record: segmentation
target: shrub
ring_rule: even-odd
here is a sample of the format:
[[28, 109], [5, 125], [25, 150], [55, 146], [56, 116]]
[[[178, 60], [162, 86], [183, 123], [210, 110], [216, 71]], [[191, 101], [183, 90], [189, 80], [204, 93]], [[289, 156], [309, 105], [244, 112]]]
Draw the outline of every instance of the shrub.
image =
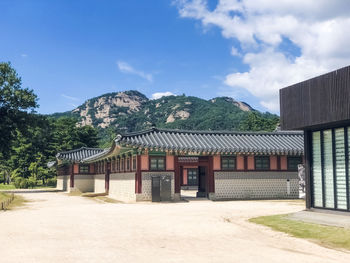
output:
[[16, 188], [22, 188], [20, 189], [27, 188], [28, 188], [28, 179], [20, 177], [16, 177], [14, 181], [14, 184]]
[[57, 183], [57, 179], [55, 178], [51, 178], [47, 179], [47, 186], [49, 186], [56, 187]]
[[23, 178], [20, 184], [20, 188], [23, 189], [28, 188], [29, 184], [29, 180], [25, 178]]
[[34, 188], [37, 184], [37, 182], [34, 177], [30, 177], [28, 180], [28, 188]]

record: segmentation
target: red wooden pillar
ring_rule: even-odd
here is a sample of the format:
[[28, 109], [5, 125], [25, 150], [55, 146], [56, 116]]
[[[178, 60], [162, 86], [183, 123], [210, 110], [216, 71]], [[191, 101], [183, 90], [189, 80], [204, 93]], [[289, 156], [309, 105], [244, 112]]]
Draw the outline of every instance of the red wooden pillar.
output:
[[174, 177], [175, 183], [175, 193], [180, 193], [181, 187], [181, 180], [180, 176], [181, 176], [179, 163], [178, 162], [178, 156], [175, 156], [174, 159], [174, 163], [175, 173]]
[[215, 181], [213, 167], [213, 156], [209, 156], [208, 165], [208, 193], [214, 193], [215, 191]]
[[71, 164], [70, 169], [71, 167], [70, 172], [70, 187], [73, 188], [74, 188], [74, 164], [75, 163]]
[[136, 171], [135, 176], [135, 193], [142, 193], [142, 184], [141, 167], [141, 155], [137, 155]]
[[106, 162], [105, 165], [105, 191], [108, 192], [109, 190], [110, 173], [111, 169], [111, 164], [110, 162]]

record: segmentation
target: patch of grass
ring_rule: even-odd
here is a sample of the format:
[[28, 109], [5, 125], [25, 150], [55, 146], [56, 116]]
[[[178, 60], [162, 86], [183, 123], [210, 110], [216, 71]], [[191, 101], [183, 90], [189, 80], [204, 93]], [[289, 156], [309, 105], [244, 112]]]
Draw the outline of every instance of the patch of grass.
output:
[[0, 190], [8, 190], [15, 189], [15, 186], [13, 184], [9, 184], [9, 185], [1, 183], [0, 186]]
[[81, 196], [82, 194], [82, 192], [78, 190], [73, 190], [75, 189], [71, 190], [68, 194], [67, 192], [67, 195], [72, 196]]
[[1, 193], [0, 191], [0, 202], [6, 201], [9, 197], [10, 198], [11, 195], [6, 193]]
[[94, 199], [102, 201], [108, 203], [123, 203], [119, 201], [105, 196], [96, 196], [98, 197], [94, 197]]
[[83, 193], [82, 196], [85, 197], [92, 197], [105, 196], [108, 194], [106, 193], [93, 193], [89, 192], [87, 193]]
[[[10, 185], [4, 184], [1, 183], [0, 186], [0, 190], [10, 190], [17, 189], [14, 184], [8, 184]], [[53, 186], [48, 186], [41, 184], [39, 184], [37, 185], [32, 188], [25, 188], [28, 189], [53, 189], [57, 187]]]
[[[21, 196], [17, 195], [14, 195], [14, 199], [9, 205], [6, 209], [7, 210], [11, 210], [18, 207], [23, 207], [27, 201], [26, 199]], [[6, 200], [11, 197], [11, 194], [4, 193], [0, 193], [0, 202], [2, 202]]]
[[8, 210], [11, 210], [17, 208], [24, 207], [27, 202], [30, 202], [23, 197], [18, 195], [16, 195], [15, 194], [14, 199], [11, 203], [8, 208]]
[[265, 216], [254, 218], [249, 219], [250, 222], [267, 226], [277, 231], [284, 232], [290, 235], [295, 237], [307, 239], [327, 247], [340, 248], [350, 250], [350, 229], [309, 223], [293, 220], [287, 218], [288, 215], [274, 215], [272, 216]]

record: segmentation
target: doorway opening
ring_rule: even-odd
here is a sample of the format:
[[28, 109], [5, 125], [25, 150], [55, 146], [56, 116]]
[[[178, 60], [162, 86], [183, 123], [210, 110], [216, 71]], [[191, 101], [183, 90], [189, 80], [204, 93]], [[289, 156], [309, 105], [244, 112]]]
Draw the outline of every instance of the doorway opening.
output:
[[208, 194], [207, 193], [207, 161], [205, 157], [185, 157], [183, 162], [179, 162], [180, 173], [181, 183], [181, 190], [180, 194], [182, 199], [207, 198]]

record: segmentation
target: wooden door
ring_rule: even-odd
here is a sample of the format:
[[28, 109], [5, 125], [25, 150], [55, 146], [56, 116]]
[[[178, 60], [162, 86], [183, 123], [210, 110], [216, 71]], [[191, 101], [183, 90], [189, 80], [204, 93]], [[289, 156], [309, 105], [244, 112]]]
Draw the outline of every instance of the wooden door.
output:
[[188, 169], [187, 174], [187, 185], [190, 186], [198, 186], [198, 169]]

